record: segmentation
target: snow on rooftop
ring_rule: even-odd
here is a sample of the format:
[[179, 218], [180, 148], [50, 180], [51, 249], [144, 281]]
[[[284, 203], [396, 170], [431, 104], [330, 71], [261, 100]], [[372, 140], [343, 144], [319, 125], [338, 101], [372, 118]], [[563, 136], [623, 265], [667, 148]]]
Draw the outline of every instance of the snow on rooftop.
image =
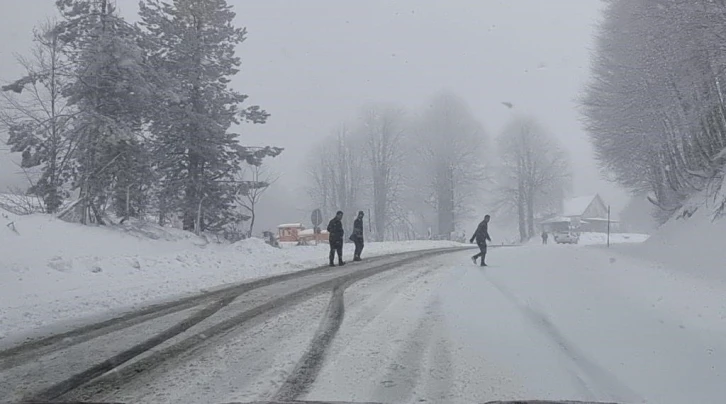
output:
[[620, 221], [619, 220], [603, 218], [588, 218], [581, 220], [581, 223], [598, 222], [605, 222], [616, 223], [620, 223]]
[[[314, 235], [314, 229], [305, 229], [307, 230], [303, 230], [298, 233], [300, 237], [301, 236]], [[321, 234], [326, 234], [329, 233], [325, 230], [321, 230]]]
[[287, 224], [282, 224], [277, 227], [279, 228], [299, 228], [304, 226], [300, 223], [289, 223]]
[[563, 216], [581, 216], [592, 202], [595, 199], [596, 195], [588, 195], [574, 198], [564, 201]]
[[541, 222], [541, 224], [558, 223], [562, 223], [566, 222], [567, 223], [571, 222], [571, 218], [567, 217], [559, 216], [551, 218], [545, 220]]

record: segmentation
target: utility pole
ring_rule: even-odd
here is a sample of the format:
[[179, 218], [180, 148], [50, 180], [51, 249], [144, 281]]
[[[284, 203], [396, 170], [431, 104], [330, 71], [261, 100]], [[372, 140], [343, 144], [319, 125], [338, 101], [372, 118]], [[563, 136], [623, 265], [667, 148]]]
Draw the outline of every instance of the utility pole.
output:
[[608, 205], [608, 209], [607, 216], [608, 219], [607, 224], [607, 246], [609, 249], [610, 245], [610, 205]]

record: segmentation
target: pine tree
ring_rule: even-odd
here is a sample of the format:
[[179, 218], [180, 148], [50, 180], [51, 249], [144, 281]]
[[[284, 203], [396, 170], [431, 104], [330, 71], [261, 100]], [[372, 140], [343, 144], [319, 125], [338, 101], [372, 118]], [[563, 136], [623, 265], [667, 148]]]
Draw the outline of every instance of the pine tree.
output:
[[240, 108], [247, 97], [229, 87], [230, 78], [239, 72], [240, 60], [235, 54], [236, 46], [245, 40], [246, 30], [233, 27], [234, 13], [224, 0], [175, 0], [167, 3], [156, 0], [147, 0], [141, 4], [141, 25], [147, 34], [145, 44], [152, 63], [159, 72], [163, 72], [168, 89], [163, 99], [156, 104], [164, 108], [152, 120], [151, 129], [154, 139], [152, 152], [159, 178], [159, 202], [164, 216], [174, 211], [181, 211], [184, 230], [194, 231], [218, 230], [227, 224], [244, 219], [235, 207], [235, 195], [238, 187], [234, 179], [242, 163], [260, 164], [263, 157], [279, 155], [282, 149], [272, 148], [251, 149], [240, 145], [236, 134], [228, 131], [230, 127], [241, 122], [264, 123], [269, 114], [255, 106]]
[[113, 199], [112, 204], [116, 215], [126, 220], [130, 217], [142, 218], [149, 204], [150, 190], [153, 184], [154, 175], [151, 158], [143, 143], [136, 139], [120, 140], [113, 148], [109, 148], [110, 157], [118, 155], [115, 165], [117, 169], [113, 192]]
[[[73, 130], [78, 142], [75, 158], [76, 166], [73, 184], [80, 190], [79, 205], [80, 219], [82, 223], [92, 222], [103, 223], [104, 209], [109, 202], [113, 202], [113, 195], [131, 190], [130, 183], [140, 188], [144, 173], [133, 163], [143, 159], [137, 154], [144, 148], [140, 145], [140, 133], [153, 89], [147, 78], [153, 77], [145, 65], [145, 55], [139, 44], [140, 31], [126, 22], [117, 14], [112, 0], [57, 0], [57, 6], [65, 20], [60, 29], [61, 38], [70, 45], [68, 56], [74, 66], [71, 81], [63, 93], [69, 97], [69, 103], [78, 109]], [[116, 203], [116, 211], [124, 215], [128, 213]]]

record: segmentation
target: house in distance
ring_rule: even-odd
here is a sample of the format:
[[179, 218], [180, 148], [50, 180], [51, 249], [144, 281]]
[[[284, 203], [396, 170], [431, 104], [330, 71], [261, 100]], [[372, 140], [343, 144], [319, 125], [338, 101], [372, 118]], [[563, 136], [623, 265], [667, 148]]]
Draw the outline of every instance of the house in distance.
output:
[[[540, 224], [543, 231], [552, 232], [564, 232], [568, 231], [585, 232], [604, 233], [608, 231], [608, 207], [598, 193], [594, 195], [578, 197], [564, 200], [561, 214], [542, 220]], [[610, 219], [610, 231], [616, 230], [618, 223], [617, 221]]]

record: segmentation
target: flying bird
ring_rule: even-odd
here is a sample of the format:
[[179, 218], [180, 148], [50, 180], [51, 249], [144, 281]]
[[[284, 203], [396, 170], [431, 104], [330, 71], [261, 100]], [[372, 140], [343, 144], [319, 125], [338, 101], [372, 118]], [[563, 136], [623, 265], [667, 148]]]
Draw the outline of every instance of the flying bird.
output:
[[513, 107], [513, 104], [509, 102], [502, 102], [503, 106], [504, 105], [510, 109], [514, 108]]

